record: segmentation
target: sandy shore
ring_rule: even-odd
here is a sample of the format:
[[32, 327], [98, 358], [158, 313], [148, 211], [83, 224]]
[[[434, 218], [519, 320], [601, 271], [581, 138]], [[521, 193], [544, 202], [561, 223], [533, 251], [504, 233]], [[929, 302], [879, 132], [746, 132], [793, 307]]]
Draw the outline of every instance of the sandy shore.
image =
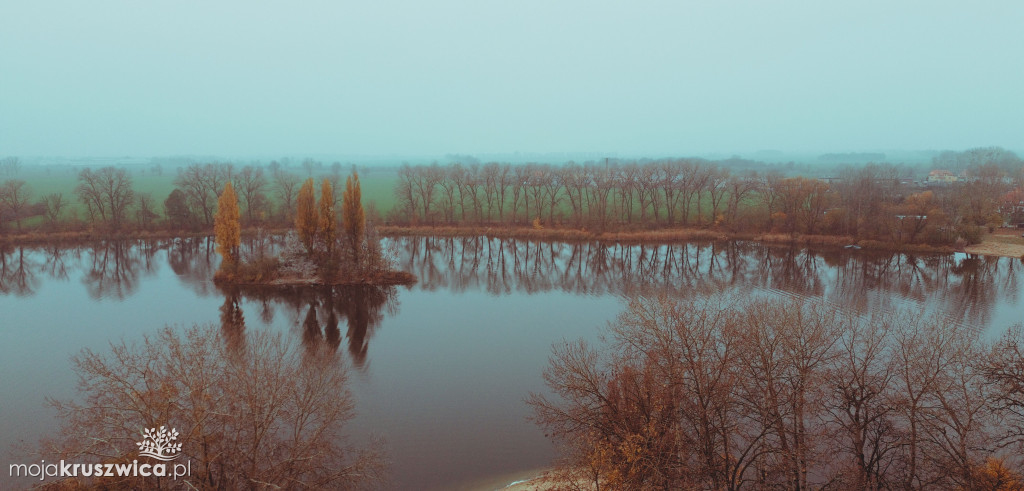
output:
[[1020, 258], [1024, 256], [1024, 245], [1010, 244], [994, 242], [987, 243], [983, 243], [965, 247], [964, 251], [970, 254], [974, 254], [996, 256]]
[[549, 470], [545, 468], [538, 468], [495, 476], [493, 476], [483, 479], [466, 483], [453, 489], [459, 491], [534, 491], [552, 489], [543, 485], [543, 478]]
[[553, 478], [551, 468], [536, 469], [492, 477], [455, 488], [459, 490], [470, 491], [550, 491], [562, 489], [583, 489], [587, 490], [596, 489], [585, 482], [572, 483], [564, 478]]
[[1019, 258], [1024, 257], [1024, 237], [1020, 236], [1024, 232], [1020, 229], [1005, 229], [999, 229], [994, 233], [985, 236], [981, 243], [965, 247], [964, 252], [972, 254]]

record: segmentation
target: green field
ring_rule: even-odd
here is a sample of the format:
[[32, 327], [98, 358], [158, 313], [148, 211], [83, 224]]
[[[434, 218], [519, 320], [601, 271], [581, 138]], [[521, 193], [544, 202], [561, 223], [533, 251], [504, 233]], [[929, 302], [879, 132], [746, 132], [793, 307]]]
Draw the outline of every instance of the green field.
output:
[[[74, 192], [78, 182], [77, 176], [80, 169], [67, 167], [39, 167], [25, 166], [16, 175], [0, 177], [0, 183], [9, 179], [25, 180], [29, 189], [31, 203], [39, 202], [44, 196], [55, 193], [62, 194], [69, 203], [66, 213], [75, 213], [81, 218], [86, 211]], [[360, 176], [361, 187], [364, 204], [373, 203], [381, 214], [385, 214], [394, 206], [395, 200], [393, 191], [396, 179], [395, 173], [390, 171], [373, 170]], [[137, 193], [151, 195], [157, 206], [158, 213], [163, 213], [163, 202], [175, 187], [174, 182], [176, 174], [172, 171], [158, 175], [144, 169], [136, 168], [128, 168], [132, 179], [133, 190]], [[272, 180], [266, 187], [269, 197], [276, 202], [276, 194]], [[329, 175], [313, 175], [318, 180]], [[341, 189], [334, 191], [340, 197]], [[341, 186], [345, 180], [343, 175]], [[33, 223], [27, 220], [26, 224]]]

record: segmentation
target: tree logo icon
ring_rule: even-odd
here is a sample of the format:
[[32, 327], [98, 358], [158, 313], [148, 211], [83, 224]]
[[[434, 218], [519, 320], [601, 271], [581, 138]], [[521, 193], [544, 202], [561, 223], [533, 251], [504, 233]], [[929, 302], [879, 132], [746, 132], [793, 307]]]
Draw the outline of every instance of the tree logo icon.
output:
[[140, 447], [140, 456], [146, 456], [165, 461], [169, 461], [177, 458], [181, 448], [181, 443], [172, 443], [176, 440], [179, 433], [173, 428], [168, 431], [165, 426], [160, 426], [159, 429], [153, 428], [144, 429], [143, 433], [144, 439], [140, 442], [135, 443]]

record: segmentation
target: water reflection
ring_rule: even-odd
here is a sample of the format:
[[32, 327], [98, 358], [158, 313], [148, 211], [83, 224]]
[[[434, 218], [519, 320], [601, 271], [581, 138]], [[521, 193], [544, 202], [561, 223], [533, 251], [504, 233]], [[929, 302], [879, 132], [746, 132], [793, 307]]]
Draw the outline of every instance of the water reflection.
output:
[[245, 326], [239, 304], [241, 300], [258, 305], [264, 321], [270, 323], [278, 306], [291, 314], [297, 319], [302, 318], [301, 322], [295, 322], [299, 329], [302, 342], [310, 352], [319, 352], [324, 345], [332, 351], [338, 350], [342, 341], [340, 326], [343, 319], [347, 325], [345, 336], [348, 352], [357, 368], [365, 367], [369, 342], [385, 316], [397, 314], [398, 307], [396, 287], [352, 286], [318, 287], [314, 286], [232, 286], [218, 288], [225, 297], [225, 302], [221, 309], [221, 319], [225, 339], [231, 342], [242, 339]]
[[12, 247], [0, 244], [0, 294], [12, 294], [20, 296], [32, 295], [40, 284], [36, 273], [42, 269], [42, 265], [34, 261], [34, 255], [27, 252], [25, 247]]
[[236, 353], [240, 352], [245, 343], [245, 323], [244, 314], [241, 308], [240, 296], [236, 288], [232, 288], [225, 291], [225, 302], [220, 308], [221, 334], [228, 348], [229, 352]]
[[133, 294], [137, 287], [140, 266], [142, 262], [141, 257], [146, 250], [151, 250], [151, 246], [146, 246], [144, 242], [134, 243], [123, 241], [105, 241], [90, 246], [87, 253], [90, 258], [90, 268], [82, 279], [90, 296], [95, 299], [106, 298], [110, 297], [121, 300]]
[[1001, 302], [1016, 303], [1021, 265], [1016, 259], [959, 255], [919, 255], [837, 250], [818, 251], [745, 242], [699, 242], [682, 244], [634, 245], [594, 242], [565, 243], [479, 237], [459, 238], [407, 237], [393, 239], [400, 267], [419, 276], [417, 287], [427, 290], [449, 289], [455, 291], [482, 290], [498, 296], [514, 291], [533, 293], [556, 290], [578, 294], [630, 296], [664, 292], [681, 297], [706, 287], [754, 289], [794, 296], [821, 297], [839, 306], [860, 311], [888, 310], [902, 307], [909, 302], [940, 309], [955, 322], [982, 327], [989, 322], [994, 306]]
[[[886, 310], [911, 305], [942, 310], [954, 322], [982, 327], [990, 322], [993, 311], [1002, 304], [1017, 305], [1022, 265], [1017, 259], [964, 255], [917, 255], [838, 250], [819, 251], [770, 246], [744, 241], [630, 245], [594, 242], [566, 243], [480, 237], [447, 238], [411, 237], [388, 240], [399, 267], [419, 277], [416, 287], [424, 290], [485, 291], [495, 296], [515, 292], [540, 293], [553, 290], [586, 295], [635, 295], [659, 293], [682, 296], [707, 288], [735, 288], [767, 291], [784, 295], [822, 298], [839, 306], [864, 311]], [[241, 313], [240, 298], [259, 302], [258, 320], [269, 325], [281, 306], [297, 325], [308, 326], [303, 338], [337, 347], [346, 338], [354, 360], [365, 362], [367, 341], [389, 307], [394, 309], [393, 290], [333, 289], [329, 291], [295, 291], [273, 294], [248, 290], [230, 294], [216, 288], [211, 281], [219, 262], [212, 239], [198, 237], [151, 241], [104, 241], [82, 246], [17, 247], [0, 244], [0, 294], [33, 295], [44, 279], [62, 281], [78, 277], [92, 298], [126, 299], [137, 291], [141, 276], [153, 274], [166, 263], [184, 285], [201, 296], [227, 295], [226, 310]], [[269, 254], [279, 247], [279, 237], [248, 238], [242, 248], [251, 254]]]
[[68, 280], [68, 273], [66, 259], [69, 256], [76, 250], [72, 250], [56, 245], [50, 245], [45, 247], [46, 257], [45, 261], [47, 266], [44, 271], [52, 278], [59, 280]]
[[215, 250], [215, 242], [207, 238], [195, 237], [173, 239], [168, 248], [167, 257], [170, 267], [183, 283], [191, 288], [198, 294], [204, 296], [212, 295], [216, 292], [211, 281], [216, 270], [219, 266], [219, 260]]

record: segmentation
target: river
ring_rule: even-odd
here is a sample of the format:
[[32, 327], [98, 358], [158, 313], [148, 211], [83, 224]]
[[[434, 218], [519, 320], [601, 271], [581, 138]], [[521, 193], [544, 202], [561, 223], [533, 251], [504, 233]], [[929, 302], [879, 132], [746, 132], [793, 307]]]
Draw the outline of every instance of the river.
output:
[[1020, 289], [1024, 267], [1019, 259], [950, 255], [914, 255], [841, 250], [814, 251], [740, 242], [708, 242], [666, 245], [630, 245], [465, 238], [390, 238], [385, 242], [398, 267], [419, 276], [413, 287], [310, 289], [271, 292], [264, 289], [219, 289], [210, 280], [219, 263], [211, 243], [204, 238], [151, 241], [110, 241], [78, 246], [6, 246], [0, 250], [0, 457], [4, 464], [0, 484], [28, 484], [9, 480], [6, 469], [22, 457], [9, 452], [23, 442], [30, 444], [55, 430], [54, 412], [46, 406], [46, 398], [75, 398], [76, 378], [69, 358], [85, 348], [103, 352], [113, 342], [138, 340], [166, 325], [217, 324], [224, 330], [269, 329], [285, 332], [301, 343], [327, 343], [348, 358], [357, 415], [346, 427], [357, 444], [380, 440], [390, 462], [390, 487], [398, 489], [450, 489], [547, 466], [556, 453], [541, 431], [527, 419], [531, 412], [522, 400], [531, 392], [545, 391], [541, 375], [554, 342], [584, 338], [598, 343], [603, 327], [615, 318], [631, 295], [666, 295], [685, 297], [711, 290], [822, 300], [836, 308], [860, 313], [905, 310], [936, 313], [958, 328], [972, 329], [992, 338], [1021, 319], [1024, 305]]

